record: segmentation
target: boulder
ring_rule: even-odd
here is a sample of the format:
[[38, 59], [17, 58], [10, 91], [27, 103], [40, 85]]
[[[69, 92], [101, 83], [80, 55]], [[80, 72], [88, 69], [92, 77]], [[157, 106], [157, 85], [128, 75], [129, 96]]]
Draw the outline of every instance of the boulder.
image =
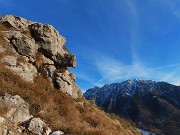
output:
[[49, 135], [64, 135], [64, 132], [60, 131], [54, 131], [54, 132]]
[[7, 108], [7, 111], [4, 116], [5, 117], [9, 119], [14, 123], [17, 123], [25, 121], [31, 118], [31, 115], [29, 113], [29, 106], [21, 97], [17, 95], [13, 96], [9, 95], [7, 95], [3, 97], [0, 97], [0, 108]]
[[28, 130], [35, 134], [40, 135], [49, 135], [51, 133], [51, 129], [48, 127], [47, 126], [40, 118], [33, 118], [29, 123], [29, 125]]

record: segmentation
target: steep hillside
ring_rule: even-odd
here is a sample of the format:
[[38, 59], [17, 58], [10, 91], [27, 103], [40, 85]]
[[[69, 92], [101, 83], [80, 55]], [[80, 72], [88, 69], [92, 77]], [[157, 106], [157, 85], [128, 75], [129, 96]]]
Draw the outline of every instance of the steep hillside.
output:
[[128, 80], [121, 83], [106, 84], [101, 88], [95, 87], [86, 91], [84, 97], [89, 100], [94, 100], [97, 105], [101, 107], [107, 112], [112, 112], [120, 116], [123, 116], [135, 122], [137, 127], [144, 129], [149, 130], [159, 135], [176, 135], [180, 133], [180, 127], [179, 129], [180, 121], [180, 87], [164, 82], [159, 82], [148, 80]]
[[[21, 107], [26, 109], [29, 108], [30, 113], [27, 118], [31, 115], [35, 118], [41, 118], [52, 131], [60, 130], [69, 135], [140, 135], [131, 124], [120, 118], [113, 115], [109, 115], [104, 112], [95, 105], [82, 98], [81, 91], [75, 82], [75, 76], [69, 71], [67, 67], [76, 67], [76, 60], [75, 55], [70, 54], [65, 46], [65, 38], [60, 35], [51, 25], [36, 23], [27, 20], [20, 17], [12, 16], [6, 16], [0, 19], [0, 60], [1, 64], [0, 69], [0, 96], [1, 101], [0, 108], [0, 134], [6, 129], [7, 134], [36, 134], [30, 130], [25, 128], [22, 133], [18, 133], [19, 131], [18, 127], [22, 126], [23, 122], [17, 123], [10, 123], [15, 118], [8, 114], [12, 114], [11, 110], [17, 110], [16, 104], [14, 99], [20, 100], [24, 103]], [[7, 126], [2, 125], [3, 120], [8, 120]], [[19, 119], [19, 113], [22, 114], [22, 108], [20, 108], [20, 112], [16, 111]], [[14, 127], [11, 126], [16, 126], [18, 131], [13, 131]], [[12, 96], [6, 96], [10, 94]], [[18, 95], [20, 96], [13, 96]], [[35, 133], [38, 134], [42, 133]]]

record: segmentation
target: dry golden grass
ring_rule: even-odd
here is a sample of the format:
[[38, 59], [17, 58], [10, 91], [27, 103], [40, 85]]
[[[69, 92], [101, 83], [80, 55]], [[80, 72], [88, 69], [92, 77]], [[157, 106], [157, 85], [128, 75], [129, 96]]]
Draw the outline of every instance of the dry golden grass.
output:
[[18, 55], [17, 62], [17, 66], [21, 64], [25, 64], [27, 62], [25, 58], [26, 57], [24, 57], [20, 55], [19, 57]]
[[6, 25], [0, 24], [0, 25], [0, 29], [1, 31], [5, 31], [9, 29], [5, 26]]
[[4, 25], [0, 24], [0, 43], [2, 46], [6, 44], [7, 44], [7, 42], [4, 38], [3, 32], [1, 31], [6, 31], [7, 29]]
[[22, 31], [22, 34], [25, 34], [23, 35], [29, 38], [32, 38], [30, 31], [26, 30]]
[[[5, 67], [1, 66], [0, 69], [0, 95], [2, 95], [6, 92], [13, 95], [17, 94], [21, 96], [24, 100], [30, 104], [30, 112], [34, 115], [40, 117], [54, 130], [63, 130], [66, 134], [79, 135], [120, 135], [122, 132], [125, 135], [130, 135], [127, 130], [129, 130], [135, 135], [139, 135], [131, 125], [120, 118], [119, 119], [115, 118], [110, 118], [106, 113], [99, 109], [93, 104], [89, 102], [82, 98], [76, 100], [58, 90], [54, 89], [49, 81], [41, 76], [36, 77], [34, 81], [35, 83], [24, 82], [21, 78]], [[83, 102], [83, 106], [79, 103]]]
[[35, 65], [38, 70], [40, 69], [43, 64], [43, 54], [41, 52], [37, 52], [35, 55]]
[[[122, 135], [120, 134], [127, 135], [140, 135], [135, 130], [130, 124], [125, 122], [121, 119], [112, 118], [104, 112], [96, 107], [98, 106], [91, 103], [83, 98], [76, 99], [76, 100], [65, 94], [64, 93], [53, 88], [51, 83], [48, 79], [41, 77], [43, 76], [38, 76], [34, 79], [34, 83], [26, 82], [22, 78], [15, 74], [9, 69], [2, 65], [0, 67], [0, 96], [4, 95], [4, 93], [8, 93], [12, 95], [20, 95], [25, 101], [29, 103], [30, 107], [30, 111], [33, 115], [41, 118], [54, 130], [60, 130], [64, 132], [69, 135]], [[36, 65], [39, 69], [42, 62], [42, 54], [39, 53], [35, 55]], [[0, 32], [0, 44], [7, 45], [6, 41], [3, 40], [3, 36]], [[8, 55], [12, 52], [8, 51], [10, 52], [0, 53], [0, 57], [3, 57], [4, 55]], [[0, 109], [0, 115], [6, 112], [5, 108]], [[63, 68], [62, 72], [65, 70]]]
[[9, 110], [9, 108], [7, 107], [0, 107], [0, 116], [5, 116]]

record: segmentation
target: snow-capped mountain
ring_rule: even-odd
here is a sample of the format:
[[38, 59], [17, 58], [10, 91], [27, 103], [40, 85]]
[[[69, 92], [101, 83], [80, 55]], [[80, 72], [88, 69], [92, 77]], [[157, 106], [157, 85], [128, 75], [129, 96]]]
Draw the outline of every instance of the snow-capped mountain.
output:
[[[94, 101], [97, 105], [101, 107], [107, 112], [115, 113], [115, 114], [123, 116], [135, 122], [137, 126], [143, 129], [151, 130], [157, 134], [166, 135], [177, 135], [176, 132], [180, 133], [180, 129], [176, 126], [180, 124], [180, 86], [176, 86], [165, 82], [160, 82], [149, 80], [139, 80], [136, 79], [132, 80], [127, 80], [123, 82], [119, 83], [105, 84], [102, 88], [96, 87], [87, 90], [83, 95], [86, 99]], [[167, 127], [162, 125], [167, 123], [174, 126], [169, 131]]]
[[176, 106], [179, 108], [180, 108], [180, 100], [177, 94], [180, 94], [180, 87], [164, 82], [160, 82], [149, 80], [139, 80], [135, 79], [133, 80], [127, 80], [123, 82], [119, 83], [105, 84], [102, 88], [96, 87], [89, 89], [85, 92], [83, 96], [87, 99], [94, 99], [95, 101], [98, 105], [103, 107], [103, 105], [106, 101], [110, 99], [115, 103], [119, 97], [126, 97], [130, 99], [136, 94], [137, 94], [142, 97], [152, 93], [160, 96], [164, 96]]

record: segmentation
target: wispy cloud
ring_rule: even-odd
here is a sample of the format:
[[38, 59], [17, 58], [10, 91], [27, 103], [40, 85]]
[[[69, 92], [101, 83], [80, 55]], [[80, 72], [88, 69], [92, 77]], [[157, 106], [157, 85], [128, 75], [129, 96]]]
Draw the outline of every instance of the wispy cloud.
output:
[[137, 47], [139, 40], [138, 40], [140, 35], [138, 31], [139, 27], [139, 19], [140, 19], [137, 6], [136, 3], [137, 2], [133, 0], [129, 0], [125, 2], [127, 3], [126, 4], [129, 10], [130, 14], [130, 16], [128, 17], [130, 17], [132, 21], [131, 20], [132, 25], [131, 23], [130, 36], [130, 46], [132, 54], [132, 59], [133, 61], [137, 61], [136, 59], [138, 58], [137, 53]]
[[94, 82], [92, 78], [91, 78], [87, 75], [86, 74], [81, 72], [82, 73], [76, 73], [77, 78], [88, 82], [92, 84], [94, 83], [92, 82]]
[[[134, 78], [143, 79], [153, 79], [159, 81], [165, 81], [178, 85], [180, 85], [180, 74], [178, 74], [180, 69], [180, 64], [167, 65], [159, 67], [154, 67], [156, 68], [150, 67], [150, 68], [144, 64], [140, 61], [134, 61], [132, 64], [128, 65], [123, 63], [118, 60], [103, 56], [102, 55], [97, 58], [99, 59], [95, 59], [95, 64], [98, 71], [101, 75], [102, 78], [101, 78], [95, 83], [99, 84], [111, 82], [121, 81], [129, 79], [136, 79]], [[171, 72], [170, 70], [171, 68]]]
[[126, 65], [117, 60], [109, 58], [110, 57], [102, 56], [102, 55], [97, 57], [99, 58], [95, 60], [95, 64], [102, 77], [99, 81], [99, 82], [104, 81], [109, 81], [111, 82], [116, 81], [121, 79], [121, 80], [134, 77], [140, 77], [147, 76], [149, 72], [147, 72], [147, 71], [144, 67], [140, 62], [133, 62], [133, 64], [131, 65]]

